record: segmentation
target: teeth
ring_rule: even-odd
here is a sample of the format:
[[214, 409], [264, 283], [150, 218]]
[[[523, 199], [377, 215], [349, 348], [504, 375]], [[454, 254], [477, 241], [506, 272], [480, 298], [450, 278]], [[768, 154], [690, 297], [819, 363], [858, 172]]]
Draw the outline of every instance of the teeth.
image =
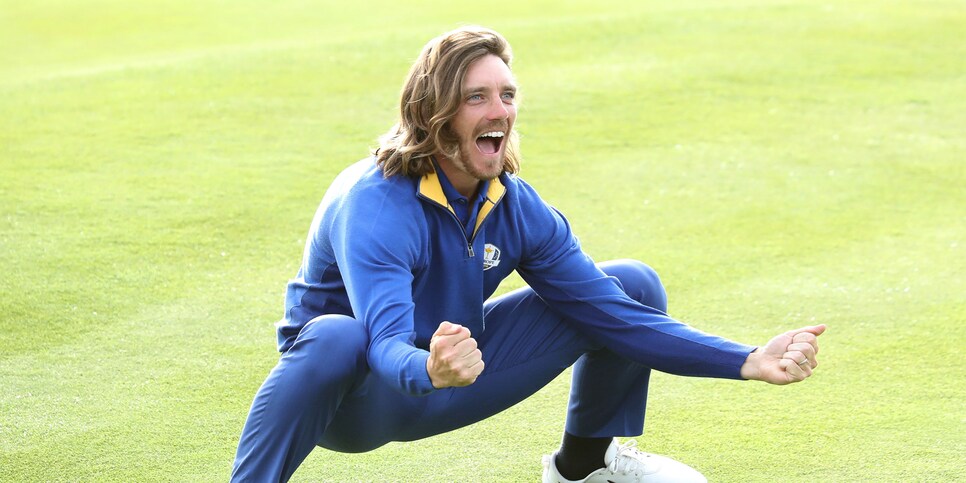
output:
[[494, 131], [492, 132], [488, 132], [480, 135], [480, 137], [489, 137], [500, 138], [504, 137], [504, 133], [499, 131]]

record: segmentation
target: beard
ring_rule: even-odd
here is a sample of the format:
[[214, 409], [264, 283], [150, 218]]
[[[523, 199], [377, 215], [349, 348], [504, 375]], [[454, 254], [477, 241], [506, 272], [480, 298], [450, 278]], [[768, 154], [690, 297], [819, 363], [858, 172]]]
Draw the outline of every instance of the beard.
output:
[[497, 178], [503, 171], [505, 152], [501, 151], [499, 158], [495, 160], [487, 160], [480, 163], [467, 162], [472, 159], [468, 150], [477, 148], [474, 143], [468, 147], [461, 144], [457, 147], [456, 154], [452, 159], [453, 164], [476, 179], [483, 181]]
[[[456, 139], [447, 151], [446, 155], [458, 169], [481, 181], [494, 179], [504, 172], [504, 168], [509, 139], [502, 140], [498, 156], [488, 156], [482, 153], [477, 145], [477, 136], [463, 138], [453, 133]], [[505, 130], [504, 126], [491, 126], [480, 130], [481, 133], [490, 130]]]

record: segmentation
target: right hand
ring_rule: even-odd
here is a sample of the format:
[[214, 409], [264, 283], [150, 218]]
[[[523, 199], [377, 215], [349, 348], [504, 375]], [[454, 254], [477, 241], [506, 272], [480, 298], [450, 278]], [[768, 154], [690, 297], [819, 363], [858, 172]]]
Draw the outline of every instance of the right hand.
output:
[[430, 356], [427, 361], [427, 371], [434, 387], [438, 389], [449, 387], [460, 387], [472, 384], [482, 372], [484, 368], [481, 351], [477, 348], [477, 342], [471, 336], [468, 328], [444, 320], [433, 335], [430, 342]]

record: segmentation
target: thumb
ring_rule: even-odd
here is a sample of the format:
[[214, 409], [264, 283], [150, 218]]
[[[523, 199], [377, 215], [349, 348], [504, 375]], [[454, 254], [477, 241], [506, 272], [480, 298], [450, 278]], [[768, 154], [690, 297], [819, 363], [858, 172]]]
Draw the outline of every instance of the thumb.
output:
[[804, 327], [795, 332], [799, 333], [804, 332], [808, 332], [818, 336], [825, 332], [827, 328], [826, 324], [820, 324], [822, 325]]
[[807, 326], [796, 329], [793, 329], [786, 332], [782, 335], [793, 337], [799, 334], [804, 333], [810, 333], [816, 336], [821, 335], [828, 327], [824, 324], [814, 326]]

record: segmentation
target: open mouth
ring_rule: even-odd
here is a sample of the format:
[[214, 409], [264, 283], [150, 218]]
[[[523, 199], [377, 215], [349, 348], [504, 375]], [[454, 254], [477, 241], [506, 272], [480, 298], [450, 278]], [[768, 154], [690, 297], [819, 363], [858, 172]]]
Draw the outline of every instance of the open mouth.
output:
[[491, 132], [486, 132], [477, 137], [476, 144], [482, 153], [488, 155], [498, 153], [502, 145], [504, 137], [504, 132], [500, 131], [489, 131]]

